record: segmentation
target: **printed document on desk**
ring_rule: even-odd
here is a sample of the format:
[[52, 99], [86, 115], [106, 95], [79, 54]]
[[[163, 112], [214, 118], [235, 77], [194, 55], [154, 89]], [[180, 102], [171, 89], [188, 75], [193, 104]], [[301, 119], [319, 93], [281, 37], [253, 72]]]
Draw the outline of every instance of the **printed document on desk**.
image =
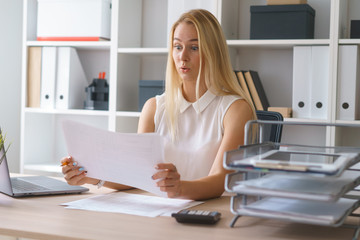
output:
[[164, 161], [163, 138], [159, 134], [153, 133], [136, 134], [134, 133], [122, 133], [112, 132], [72, 121], [63, 121], [63, 127], [68, 153], [77, 162], [79, 166], [83, 166], [87, 172], [88, 177], [105, 180], [130, 186], [137, 188], [165, 197], [165, 193], [160, 191], [155, 182], [151, 177], [156, 171], [155, 165]]
[[92, 211], [107, 212], [130, 214], [135, 215], [151, 217], [164, 216], [171, 216], [171, 213], [180, 211], [180, 210], [195, 206], [203, 203], [204, 202], [190, 200], [180, 199], [164, 198], [160, 197], [126, 193], [122, 192], [114, 192], [114, 193], [99, 195], [92, 197], [70, 202], [61, 204], [63, 206], [69, 209], [76, 209]]

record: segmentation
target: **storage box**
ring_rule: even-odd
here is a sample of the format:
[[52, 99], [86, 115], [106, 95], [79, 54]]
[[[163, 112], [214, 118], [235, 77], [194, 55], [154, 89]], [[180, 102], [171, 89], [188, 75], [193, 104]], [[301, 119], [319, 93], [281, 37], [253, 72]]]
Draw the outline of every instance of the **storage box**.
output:
[[350, 34], [350, 38], [360, 38], [360, 20], [351, 20], [351, 27]]
[[251, 14], [250, 39], [310, 39], [314, 38], [314, 25], [315, 11], [309, 4], [299, 4], [297, 5], [277, 5], [251, 6], [250, 8]]
[[110, 39], [111, 6], [111, 0], [38, 0], [37, 31], [37, 40], [42, 41], [97, 41]]
[[141, 111], [143, 106], [148, 99], [153, 97], [157, 95], [160, 95], [164, 92], [165, 88], [165, 81], [163, 80], [140, 80], [139, 83], [139, 101], [138, 110]]
[[267, 5], [279, 5], [296, 4], [307, 4], [307, 0], [267, 0]]

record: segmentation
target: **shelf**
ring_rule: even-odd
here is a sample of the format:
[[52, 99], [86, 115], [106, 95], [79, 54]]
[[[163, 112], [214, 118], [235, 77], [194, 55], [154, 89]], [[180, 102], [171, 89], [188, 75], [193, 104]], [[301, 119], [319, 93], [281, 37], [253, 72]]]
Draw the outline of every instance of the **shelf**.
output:
[[[173, 4], [170, 0], [128, 1], [112, 1], [111, 36], [111, 41], [36, 41], [37, 15], [37, 0], [24, 0], [23, 60], [22, 93], [21, 152], [21, 164], [25, 170], [51, 172], [59, 168], [48, 162], [42, 164], [34, 162], [34, 159], [57, 159], [66, 154], [65, 143], [62, 137], [61, 124], [62, 120], [74, 120], [113, 131], [126, 132], [136, 132], [140, 115], [137, 104], [139, 95], [138, 86], [139, 79], [152, 80], [164, 79], [166, 71], [166, 61], [168, 53], [167, 41], [171, 18], [176, 16], [169, 7]], [[351, 8], [351, 12], [345, 14], [341, 19], [337, 19], [336, 14], [341, 13], [340, 0], [312, 0], [308, 3], [316, 9], [315, 39], [262, 39], [256, 40], [250, 39], [250, 5], [263, 5], [265, 0], [247, 1], [215, 1], [208, 1], [219, 6], [224, 29], [231, 30], [234, 34], [228, 37], [227, 44], [231, 51], [232, 62], [234, 69], [252, 69], [259, 72], [269, 101], [273, 106], [292, 106], [293, 50], [294, 46], [329, 46], [331, 60], [329, 83], [332, 87], [328, 89], [329, 100], [336, 98], [337, 82], [336, 70], [338, 57], [335, 53], [340, 45], [360, 44], [360, 39], [354, 39], [338, 38], [341, 27], [349, 27], [348, 19], [358, 19], [359, 5], [356, 0], [347, 1], [345, 12]], [[105, 71], [110, 88], [109, 95], [109, 111], [74, 109], [69, 110], [30, 108], [26, 108], [27, 64], [27, 57], [26, 50], [30, 47], [75, 47], [88, 80], [98, 76], [99, 72]], [[313, 144], [334, 145], [339, 138], [346, 145], [350, 134], [352, 142], [356, 142], [360, 132], [351, 132], [344, 128], [336, 128], [336, 133], [321, 128], [311, 129], [312, 138], [308, 139], [302, 129], [298, 130], [294, 128], [287, 138], [298, 141], [309, 141]], [[321, 124], [331, 122], [351, 124], [360, 124], [360, 120], [356, 121], [344, 121], [336, 120], [336, 106], [333, 102], [329, 107], [329, 111], [325, 119], [284, 118], [284, 122], [315, 122]], [[33, 136], [39, 132], [43, 132], [34, 141]], [[184, 2], [184, 7], [197, 5]], [[235, 21], [228, 17], [233, 14], [237, 16]], [[347, 24], [338, 26], [342, 18]], [[349, 36], [348, 32], [342, 36]]]
[[109, 116], [109, 112], [107, 111], [98, 110], [94, 110], [74, 109], [69, 109], [65, 110], [51, 109], [31, 108], [25, 108], [25, 113], [31, 113], [50, 114], [55, 114], [62, 115], [60, 114], [73, 115], [77, 115], [96, 116]]
[[66, 46], [75, 47], [81, 49], [93, 49], [106, 50], [110, 50], [111, 42], [109, 41], [82, 41], [27, 41], [27, 46], [37, 46], [44, 47], [53, 46], [62, 47]]
[[140, 117], [141, 112], [140, 114], [140, 112], [124, 111], [118, 111], [116, 114], [117, 117]]
[[141, 55], [152, 54], [152, 55], [156, 54], [163, 55], [167, 55], [168, 51], [168, 48], [119, 48], [118, 51], [118, 53], [124, 54]]
[[355, 125], [360, 125], [360, 120], [337, 120], [334, 122], [341, 124], [347, 124], [357, 126]]
[[339, 44], [359, 44], [360, 46], [360, 39], [339, 39]]
[[289, 48], [293, 48], [294, 46], [305, 45], [329, 45], [331, 40], [327, 39], [304, 39], [306, 40], [298, 39], [291, 40], [293, 39], [289, 40], [227, 40], [227, 42], [228, 46], [233, 47], [249, 47], [270, 48], [282, 48], [286, 49]]
[[324, 123], [330, 123], [326, 120], [322, 119], [313, 119], [297, 118], [286, 118], [285, 117], [284, 122], [306, 122], [304, 123], [309, 122]]

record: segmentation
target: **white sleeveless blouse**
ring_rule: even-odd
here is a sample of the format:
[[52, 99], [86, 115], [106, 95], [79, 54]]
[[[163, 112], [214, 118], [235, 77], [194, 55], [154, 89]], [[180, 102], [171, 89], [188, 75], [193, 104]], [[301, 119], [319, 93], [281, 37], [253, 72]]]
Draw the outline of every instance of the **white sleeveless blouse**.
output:
[[180, 109], [180, 113], [178, 121], [179, 127], [179, 137], [174, 143], [171, 138], [171, 133], [166, 120], [165, 107], [165, 94], [156, 97], [156, 102], [157, 106], [154, 118], [156, 132], [165, 137], [165, 161], [175, 165], [180, 175], [182, 180], [192, 180], [207, 176], [209, 173], [216, 156], [218, 150], [223, 136], [223, 120], [226, 112], [232, 103], [242, 97], [232, 95], [222, 96], [217, 96], [208, 91], [195, 103], [187, 102], [183, 97]]

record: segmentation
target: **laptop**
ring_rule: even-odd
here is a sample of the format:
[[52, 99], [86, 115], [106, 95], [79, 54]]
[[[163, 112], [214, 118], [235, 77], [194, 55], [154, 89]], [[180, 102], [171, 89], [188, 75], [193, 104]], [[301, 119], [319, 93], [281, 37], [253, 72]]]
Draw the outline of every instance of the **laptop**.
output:
[[67, 194], [73, 194], [85, 192], [90, 189], [80, 186], [72, 186], [67, 183], [66, 182], [49, 177], [43, 176], [34, 176], [14, 177], [10, 177], [6, 156], [4, 146], [1, 147], [0, 154], [0, 160], [3, 155], [4, 157], [0, 163], [0, 192], [13, 197], [18, 197], [37, 196], [44, 195]]

